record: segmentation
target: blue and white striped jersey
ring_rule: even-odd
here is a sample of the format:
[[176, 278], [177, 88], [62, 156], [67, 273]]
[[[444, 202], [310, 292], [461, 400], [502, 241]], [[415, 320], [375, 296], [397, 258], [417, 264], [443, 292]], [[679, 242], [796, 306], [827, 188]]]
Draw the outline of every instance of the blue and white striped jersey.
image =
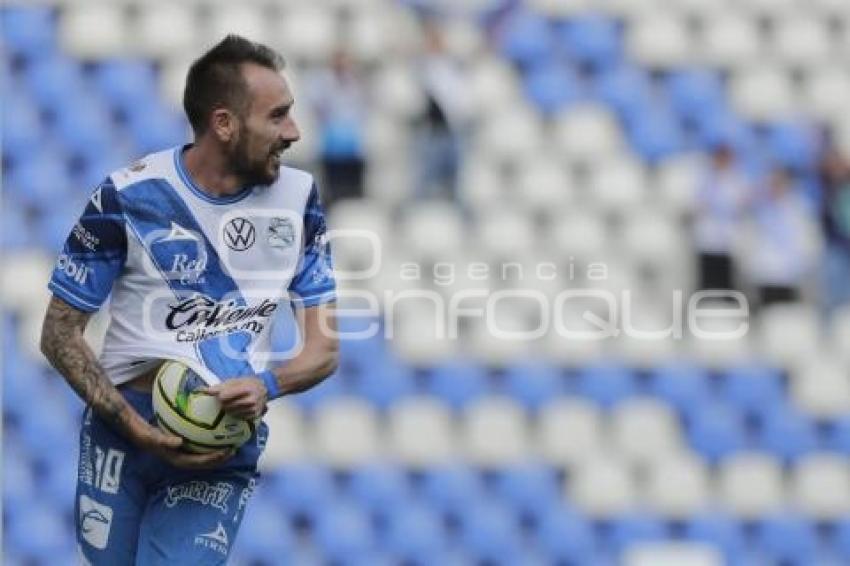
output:
[[284, 166], [273, 185], [252, 187], [230, 197], [213, 198], [193, 184], [182, 162], [182, 146], [150, 155], [128, 167], [112, 173], [93, 193], [67, 240], [54, 269], [49, 288], [57, 296], [82, 311], [98, 311], [111, 292], [110, 319], [100, 361], [114, 383], [120, 384], [142, 373], [159, 359], [182, 360], [213, 381], [269, 369], [276, 356], [271, 351], [271, 322], [295, 328], [295, 306], [309, 307], [335, 300], [335, 283], [324, 215], [312, 177], [306, 172]]

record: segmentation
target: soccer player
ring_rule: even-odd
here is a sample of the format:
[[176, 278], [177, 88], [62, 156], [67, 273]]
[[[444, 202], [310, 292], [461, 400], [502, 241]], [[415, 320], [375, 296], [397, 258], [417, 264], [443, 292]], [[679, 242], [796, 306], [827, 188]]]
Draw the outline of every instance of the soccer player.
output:
[[[195, 455], [181, 450], [182, 440], [157, 428], [152, 417], [151, 386], [156, 369], [163, 359], [181, 360], [212, 382], [208, 392], [217, 396], [226, 411], [247, 420], [261, 417], [270, 399], [310, 388], [335, 371], [338, 354], [334, 318], [335, 285], [323, 211], [311, 175], [282, 165], [281, 155], [300, 135], [291, 113], [294, 98], [282, 73], [283, 61], [271, 48], [230, 35], [196, 61], [188, 72], [183, 104], [195, 134], [193, 143], [149, 155], [109, 175], [94, 192], [68, 238], [48, 285], [53, 294], [43, 323], [42, 352], [87, 404], [80, 435], [80, 453], [76, 507], [76, 534], [84, 563], [111, 565], [220, 564], [226, 561], [255, 483], [257, 460], [266, 442], [267, 426], [259, 426], [254, 436], [238, 449]], [[100, 309], [111, 291], [110, 322], [99, 361], [82, 335], [92, 313]], [[297, 332], [300, 347], [283, 365], [271, 350], [271, 321]]]

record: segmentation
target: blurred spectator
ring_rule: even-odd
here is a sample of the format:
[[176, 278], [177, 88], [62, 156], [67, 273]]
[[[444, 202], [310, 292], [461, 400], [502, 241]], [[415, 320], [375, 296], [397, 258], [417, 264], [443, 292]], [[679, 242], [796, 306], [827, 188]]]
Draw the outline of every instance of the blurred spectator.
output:
[[824, 197], [821, 219], [825, 241], [823, 298], [825, 306], [829, 312], [842, 304], [850, 301], [850, 161], [837, 148], [829, 131], [825, 131], [820, 159], [818, 165], [818, 174]]
[[814, 212], [796, 184], [792, 172], [785, 168], [777, 168], [771, 171], [760, 197], [754, 204], [749, 224], [749, 233], [746, 268], [749, 280], [756, 288], [760, 305], [765, 306], [776, 303], [795, 302], [801, 300], [801, 290], [807, 276], [811, 273], [817, 258], [817, 225]]
[[314, 110], [321, 133], [321, 165], [324, 184], [324, 200], [328, 208], [337, 200], [347, 198], [359, 198], [363, 196], [365, 164], [364, 153], [364, 134], [366, 118], [369, 110], [365, 87], [350, 55], [344, 49], [338, 49], [333, 55], [330, 67], [318, 69], [308, 78], [309, 98]]
[[441, 197], [456, 201], [457, 179], [461, 156], [461, 141], [469, 113], [466, 82], [459, 64], [446, 51], [439, 23], [426, 18], [423, 24], [424, 52], [419, 63], [419, 73], [426, 99], [426, 109], [417, 124], [416, 160], [421, 166], [416, 185], [416, 197], [421, 198]]
[[713, 150], [708, 168], [699, 186], [697, 216], [695, 220], [695, 242], [699, 257], [698, 288], [702, 290], [715, 289], [735, 289], [735, 268], [732, 251], [734, 241], [738, 233], [745, 205], [751, 190], [748, 180], [739, 166], [733, 149], [730, 145], [720, 144]]

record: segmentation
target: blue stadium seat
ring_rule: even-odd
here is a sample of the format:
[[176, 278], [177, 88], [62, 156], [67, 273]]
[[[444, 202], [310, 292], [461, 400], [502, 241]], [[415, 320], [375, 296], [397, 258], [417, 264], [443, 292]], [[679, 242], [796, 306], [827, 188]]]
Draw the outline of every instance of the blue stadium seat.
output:
[[142, 155], [185, 143], [190, 137], [190, 131], [188, 123], [185, 118], [173, 109], [164, 107], [157, 99], [151, 99], [147, 105], [134, 108], [128, 117], [127, 127], [136, 146], [138, 154]]
[[551, 115], [560, 111], [580, 98], [581, 94], [580, 86], [575, 76], [563, 65], [558, 62], [553, 62], [545, 64], [532, 66], [527, 72], [524, 78], [524, 88], [526, 96], [536, 108], [546, 115]]
[[698, 143], [706, 149], [721, 144], [727, 144], [741, 152], [749, 152], [755, 149], [757, 141], [753, 128], [730, 110], [717, 108], [710, 112], [699, 113], [694, 116], [694, 131]]
[[650, 375], [649, 388], [651, 393], [672, 406], [682, 415], [689, 415], [696, 411], [697, 407], [714, 397], [707, 372], [699, 367], [687, 364], [669, 364], [653, 369]]
[[777, 515], [761, 521], [757, 524], [755, 534], [757, 543], [770, 559], [778, 563], [809, 564], [811, 559], [815, 556], [819, 549], [818, 537], [813, 523], [800, 516], [789, 513], [784, 515]]
[[552, 563], [591, 564], [597, 550], [597, 543], [592, 525], [583, 517], [572, 510], [560, 507], [553, 507], [539, 522], [535, 530], [534, 541], [546, 554]]
[[544, 363], [530, 360], [513, 364], [505, 368], [503, 378], [504, 392], [513, 399], [523, 404], [526, 409], [535, 410], [555, 398], [566, 392], [564, 377], [560, 368]]
[[240, 554], [250, 561], [257, 561], [269, 564], [289, 562], [294, 554], [296, 545], [296, 539], [291, 527], [285, 516], [282, 508], [257, 493], [248, 503], [243, 520], [245, 527], [240, 529], [236, 544]]
[[386, 463], [374, 463], [358, 467], [353, 470], [347, 487], [348, 494], [365, 510], [377, 516], [385, 518], [396, 509], [407, 505], [413, 494], [404, 471], [397, 467]]
[[69, 526], [64, 521], [60, 510], [36, 499], [21, 507], [15, 516], [15, 520], [5, 526], [4, 546], [7, 545], [19, 553], [40, 564], [53, 564], [56, 559], [67, 555], [70, 546], [72, 557], [75, 553], [71, 542], [73, 538], [68, 536]]
[[313, 534], [316, 544], [322, 551], [325, 558], [329, 561], [341, 561], [347, 564], [352, 564], [367, 557], [374, 551], [376, 544], [375, 536], [369, 518], [363, 511], [352, 504], [337, 500], [318, 510], [315, 527]]
[[796, 459], [816, 449], [817, 445], [817, 433], [816, 428], [812, 420], [792, 407], [784, 404], [777, 404], [765, 413], [764, 420], [757, 436], [758, 443], [764, 449], [787, 461]]
[[42, 109], [51, 112], [58, 112], [87, 100], [91, 93], [88, 89], [81, 66], [78, 62], [64, 56], [57, 55], [52, 57], [41, 59], [27, 67], [24, 80], [28, 88], [28, 93]]
[[103, 102], [94, 97], [87, 100], [68, 105], [56, 113], [56, 117], [53, 127], [54, 134], [60, 136], [66, 148], [71, 154], [85, 157], [91, 155], [97, 156], [108, 150], [114, 143], [113, 134], [115, 127], [112, 118]]
[[329, 400], [340, 396], [347, 392], [343, 381], [338, 372], [328, 377], [318, 385], [306, 391], [293, 396], [292, 399], [302, 409], [309, 411], [313, 410], [323, 403]]
[[665, 84], [669, 102], [675, 112], [682, 118], [689, 119], [696, 118], [705, 113], [713, 114], [717, 110], [725, 107], [725, 98], [722, 81], [718, 73], [705, 69], [687, 69], [671, 73], [666, 79]]
[[575, 17], [559, 27], [558, 36], [562, 45], [570, 56], [581, 65], [594, 69], [606, 68], [616, 63], [621, 58], [621, 38], [619, 30], [615, 22], [610, 19], [592, 15]]
[[15, 91], [3, 93], [3, 104], [0, 108], [0, 117], [3, 122], [3, 155], [8, 165], [13, 167], [18, 166], [25, 162], [29, 154], [37, 149], [43, 144], [45, 136], [39, 109], [28, 98]]
[[831, 545], [836, 555], [847, 563], [850, 563], [850, 517], [846, 517], [836, 522], [831, 541]]
[[627, 134], [633, 148], [644, 160], [653, 163], [674, 153], [685, 149], [685, 141], [680, 123], [668, 109], [657, 105], [649, 105], [627, 118]]
[[132, 107], [147, 106], [149, 100], [158, 98], [157, 77], [153, 65], [149, 62], [141, 60], [113, 60], [101, 63], [95, 67], [93, 75], [94, 83], [100, 92], [113, 107], [127, 113], [132, 112]]
[[447, 538], [441, 518], [427, 507], [421, 504], [411, 504], [395, 510], [385, 532], [383, 543], [389, 552], [400, 562], [424, 566], [432, 564], [443, 564], [448, 551]]
[[618, 402], [636, 394], [637, 390], [636, 377], [633, 372], [619, 365], [600, 364], [588, 366], [580, 370], [577, 376], [577, 393], [582, 396], [587, 397], [605, 408], [609, 408]]
[[707, 403], [703, 406], [699, 407], [690, 419], [688, 426], [688, 437], [691, 447], [709, 460], [714, 462], [730, 454], [746, 448], [747, 444], [747, 433], [741, 415], [728, 406], [716, 403]]
[[[5, 200], [5, 204], [0, 211], [0, 245], [4, 249], [10, 250], [15, 249], [31, 248], [34, 238], [31, 230], [32, 226], [30, 222], [27, 221], [24, 210], [14, 205], [10, 205], [8, 195]], [[6, 186], [8, 191], [8, 183]]]
[[521, 65], [528, 65], [544, 61], [554, 54], [554, 39], [551, 26], [545, 19], [528, 11], [518, 10], [504, 22], [499, 40], [501, 52], [510, 60]]
[[333, 479], [327, 468], [317, 465], [305, 463], [286, 465], [273, 473], [269, 489], [281, 509], [294, 516], [302, 516], [310, 518], [314, 518], [319, 509], [329, 504], [336, 496]]
[[2, 13], [3, 23], [3, 42], [11, 54], [30, 58], [42, 57], [51, 53], [55, 47], [55, 10], [48, 6], [39, 6], [29, 5], [18, 7], [4, 6]]
[[775, 161], [798, 170], [811, 171], [814, 167], [818, 151], [818, 138], [816, 132], [812, 127], [797, 123], [779, 123], [768, 126], [765, 139], [768, 151]]
[[461, 409], [469, 403], [485, 394], [489, 387], [487, 369], [480, 365], [467, 361], [465, 362], [451, 362], [434, 366], [426, 377], [426, 391], [440, 398], [455, 409]]
[[555, 469], [542, 463], [529, 462], [497, 471], [494, 489], [499, 496], [517, 516], [538, 519], [548, 513], [552, 507], [559, 505], [562, 492]]
[[388, 356], [382, 360], [373, 358], [373, 366], [363, 371], [353, 378], [353, 392], [367, 399], [373, 404], [381, 409], [385, 409], [404, 398], [416, 393], [416, 383], [413, 368]]
[[[341, 363], [351, 366], [353, 370], [360, 372], [371, 370], [377, 365], [376, 361], [382, 361], [389, 356], [381, 329], [379, 320], [369, 317], [340, 316], [337, 322], [340, 335], [340, 353]], [[346, 335], [355, 335], [355, 333], [362, 333], [371, 332], [371, 327], [378, 323], [378, 329], [376, 335], [369, 337], [345, 338]]]
[[[65, 155], [49, 146], [44, 146], [36, 153], [31, 154], [25, 162], [16, 167], [8, 180], [8, 187], [16, 190], [15, 198], [28, 206], [39, 208], [48, 202], [56, 200], [58, 195], [64, 195], [70, 193]], [[71, 228], [69, 223], [66, 229]]]
[[824, 430], [825, 443], [827, 448], [850, 457], [850, 415], [837, 419]]
[[455, 517], [474, 504], [485, 496], [481, 479], [476, 472], [465, 466], [459, 464], [434, 467], [425, 470], [421, 485], [421, 498], [438, 511]]
[[603, 72], [594, 80], [592, 89], [595, 95], [619, 114], [622, 119], [637, 116], [652, 104], [652, 87], [650, 79], [646, 72], [636, 67], [623, 63]]
[[[2, 469], [2, 488], [4, 511], [7, 521], [22, 511], [22, 509], [30, 505], [35, 497], [35, 482], [29, 456], [24, 446], [10, 430], [4, 429]], [[73, 482], [75, 476], [68, 478]]]
[[606, 537], [608, 548], [612, 548], [617, 552], [621, 552], [632, 545], [645, 542], [657, 542], [668, 538], [669, 534], [665, 525], [661, 520], [648, 514], [634, 513], [614, 518]]
[[690, 518], [687, 522], [685, 528], [685, 535], [687, 539], [712, 545], [721, 550], [725, 555], [727, 562], [732, 562], [733, 558], [744, 553], [746, 546], [746, 542], [743, 531], [740, 525], [734, 518], [718, 513], [711, 513]]
[[498, 565], [511, 565], [519, 563], [522, 549], [521, 541], [519, 537], [519, 520], [508, 509], [489, 501], [483, 500], [477, 504], [467, 508], [463, 514], [460, 526], [460, 538], [465, 549], [477, 563], [483, 563]]
[[750, 416], [761, 418], [770, 407], [783, 403], [784, 395], [780, 371], [767, 366], [753, 364], [729, 367], [721, 381], [720, 391], [723, 398], [739, 410]]

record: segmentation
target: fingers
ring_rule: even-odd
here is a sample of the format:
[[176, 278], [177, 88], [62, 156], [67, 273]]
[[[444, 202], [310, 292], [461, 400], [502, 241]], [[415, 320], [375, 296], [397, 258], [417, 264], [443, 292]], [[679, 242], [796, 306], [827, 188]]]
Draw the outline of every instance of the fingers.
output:
[[221, 464], [234, 455], [237, 449], [233, 448], [227, 448], [207, 453], [197, 454], [198, 453], [175, 452], [166, 458], [174, 466], [187, 469], [199, 469], [212, 468]]

